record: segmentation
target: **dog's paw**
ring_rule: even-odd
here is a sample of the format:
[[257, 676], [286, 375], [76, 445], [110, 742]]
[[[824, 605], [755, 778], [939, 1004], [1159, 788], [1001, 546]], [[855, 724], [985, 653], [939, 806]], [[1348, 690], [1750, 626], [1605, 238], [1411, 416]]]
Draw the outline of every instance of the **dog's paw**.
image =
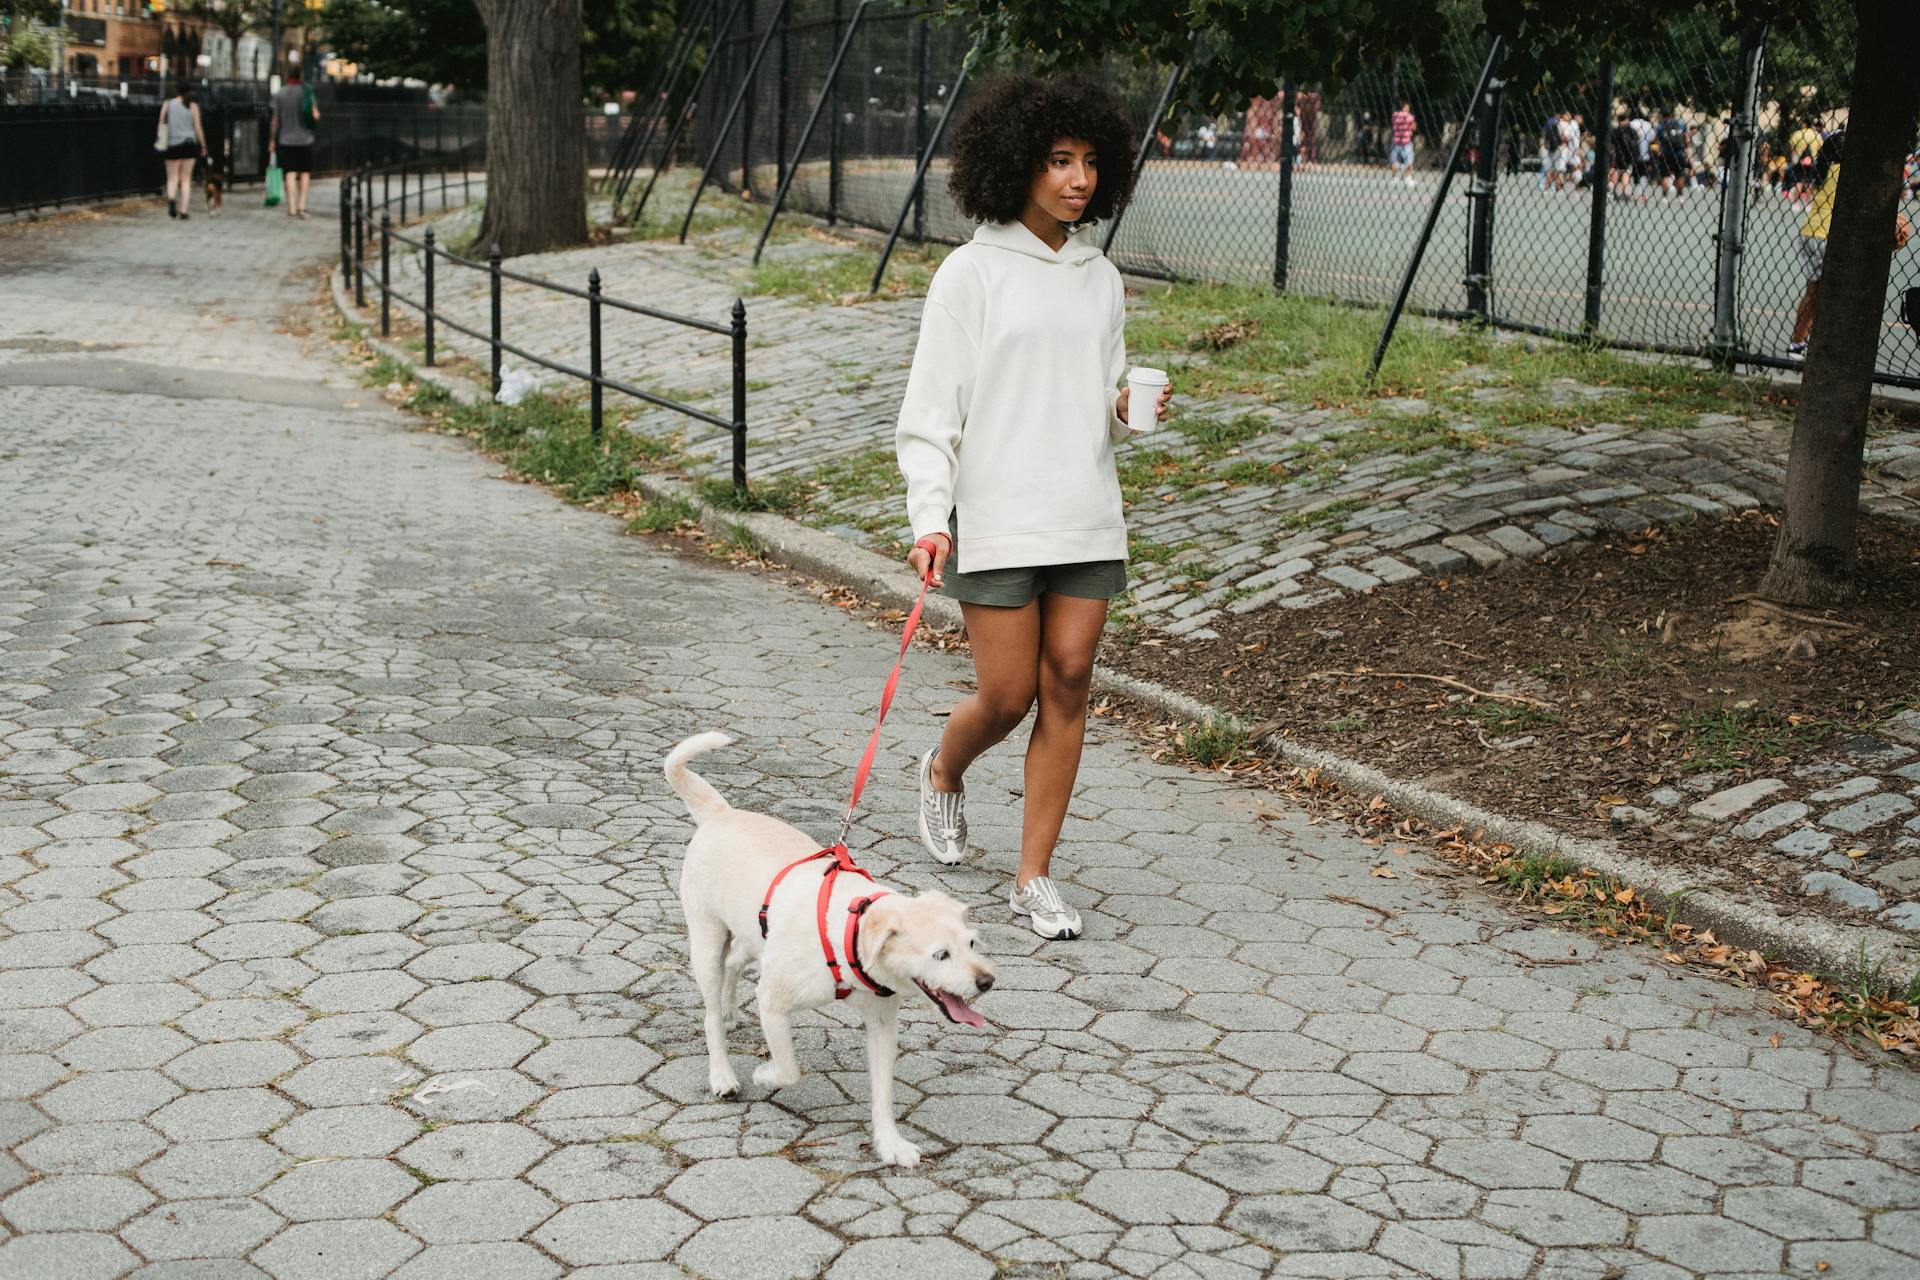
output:
[[710, 1089], [715, 1097], [723, 1099], [731, 1099], [737, 1097], [740, 1091], [740, 1082], [730, 1066], [723, 1064], [717, 1064], [710, 1069], [709, 1077]]
[[721, 1025], [724, 1030], [729, 1032], [737, 1028], [740, 1020], [739, 1010], [730, 1008], [724, 1011], [721, 1016]]
[[797, 1082], [800, 1075], [796, 1072], [790, 1076], [782, 1073], [773, 1062], [765, 1062], [756, 1067], [754, 1074], [755, 1083], [760, 1086], [775, 1090], [781, 1089]]
[[873, 1145], [876, 1156], [882, 1163], [903, 1168], [915, 1167], [921, 1159], [920, 1149], [897, 1134], [884, 1137], [876, 1136]]

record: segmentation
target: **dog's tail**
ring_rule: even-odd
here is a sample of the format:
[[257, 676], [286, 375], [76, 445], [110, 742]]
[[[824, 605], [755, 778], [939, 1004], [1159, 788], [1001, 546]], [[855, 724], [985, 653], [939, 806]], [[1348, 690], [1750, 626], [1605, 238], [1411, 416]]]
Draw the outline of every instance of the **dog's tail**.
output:
[[696, 824], [705, 822], [727, 811], [731, 807], [715, 788], [688, 768], [688, 761], [701, 754], [730, 744], [733, 740], [729, 735], [719, 732], [708, 732], [689, 737], [677, 745], [664, 760], [664, 773], [669, 783], [687, 806]]

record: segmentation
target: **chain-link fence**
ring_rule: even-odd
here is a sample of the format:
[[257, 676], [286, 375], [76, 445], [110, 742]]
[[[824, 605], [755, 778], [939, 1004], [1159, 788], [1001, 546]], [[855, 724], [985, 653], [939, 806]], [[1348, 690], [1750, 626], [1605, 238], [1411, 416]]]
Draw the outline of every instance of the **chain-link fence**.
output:
[[[1830, 20], [1781, 33], [1728, 31], [1704, 11], [1687, 14], [1580, 75], [1528, 75], [1524, 56], [1504, 59], [1489, 94], [1472, 100], [1486, 48], [1465, 35], [1430, 56], [1366, 70], [1338, 88], [1295, 85], [1222, 117], [1159, 112], [1170, 68], [1109, 63], [1100, 76], [1120, 94], [1147, 146], [1134, 200], [1113, 232], [1108, 253], [1125, 270], [1150, 276], [1271, 285], [1344, 301], [1384, 305], [1406, 271], [1459, 131], [1470, 132], [1411, 289], [1410, 306], [1433, 315], [1480, 317], [1503, 327], [1776, 367], [1796, 367], [1805, 329], [1802, 302], [1824, 232], [1820, 147], [1845, 125], [1853, 35], [1851, 8], [1835, 0]], [[1002, 65], [968, 53], [964, 29], [932, 9], [874, 0], [728, 0], [694, 6], [680, 78], [662, 83], [675, 110], [656, 114], [647, 147], [616, 148], [615, 167], [657, 163], [673, 134], [675, 162], [714, 169], [715, 184], [767, 201], [794, 169], [783, 207], [916, 239], [957, 242], [972, 232], [948, 200], [942, 118]], [[1920, 310], [1920, 239], [1894, 258], [1877, 371], [1883, 382], [1920, 386], [1920, 342], [1902, 316]], [[1920, 161], [1909, 165], [1901, 209], [1920, 221]], [[927, 177], [916, 187], [916, 166], [931, 144]]]

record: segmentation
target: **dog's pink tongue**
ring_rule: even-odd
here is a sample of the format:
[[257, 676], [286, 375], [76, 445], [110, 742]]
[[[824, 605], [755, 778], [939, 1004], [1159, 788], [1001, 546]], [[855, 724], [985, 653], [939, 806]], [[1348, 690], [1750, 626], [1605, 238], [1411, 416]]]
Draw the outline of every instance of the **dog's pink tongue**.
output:
[[932, 994], [944, 1012], [952, 1021], [977, 1028], [985, 1026], [984, 1018], [958, 996], [944, 990], [934, 990]]

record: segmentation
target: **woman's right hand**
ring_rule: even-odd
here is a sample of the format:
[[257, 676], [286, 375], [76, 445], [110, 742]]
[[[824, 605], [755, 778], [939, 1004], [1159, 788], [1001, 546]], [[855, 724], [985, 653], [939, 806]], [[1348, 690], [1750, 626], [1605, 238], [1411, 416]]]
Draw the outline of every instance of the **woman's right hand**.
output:
[[917, 578], [930, 581], [930, 585], [937, 588], [943, 585], [942, 571], [952, 549], [951, 537], [944, 533], [935, 533], [915, 543], [907, 556]]

